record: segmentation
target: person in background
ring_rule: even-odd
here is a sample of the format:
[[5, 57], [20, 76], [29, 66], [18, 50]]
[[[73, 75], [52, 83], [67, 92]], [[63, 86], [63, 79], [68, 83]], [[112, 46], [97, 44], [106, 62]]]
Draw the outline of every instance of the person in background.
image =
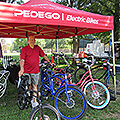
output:
[[[44, 58], [50, 65], [52, 65], [50, 61], [41, 48], [37, 45], [35, 45], [35, 37], [33, 36], [29, 36], [28, 41], [28, 45], [22, 48], [20, 58], [20, 69], [19, 74], [18, 72], [19, 77], [23, 75], [24, 73], [24, 75], [28, 75], [29, 76], [29, 80], [30, 88], [28, 89], [31, 89], [35, 91], [37, 91], [37, 87], [39, 78], [39, 56]], [[37, 106], [38, 106], [38, 102], [37, 102], [35, 97], [34, 96], [38, 96], [37, 95], [34, 91], [33, 96], [33, 99], [31, 100], [32, 108], [33, 108]]]
[[115, 56], [116, 62], [119, 57], [119, 53], [120, 49], [116, 43], [115, 46]]

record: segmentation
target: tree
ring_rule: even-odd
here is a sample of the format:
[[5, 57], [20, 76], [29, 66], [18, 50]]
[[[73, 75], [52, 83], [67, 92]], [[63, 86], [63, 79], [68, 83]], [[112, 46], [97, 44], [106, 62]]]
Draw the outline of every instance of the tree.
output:
[[35, 41], [36, 45], [38, 45], [42, 48], [44, 48], [46, 44], [45, 40], [43, 39], [36, 39], [36, 43]]
[[[104, 15], [110, 15], [114, 16], [114, 40], [116, 41], [120, 40], [120, 31], [119, 33], [120, 29], [120, 8], [119, 4], [120, 6], [120, 1], [118, 0], [91, 0], [90, 2], [86, 1], [85, 5], [84, 3], [84, 7], [83, 9], [89, 12], [91, 12]], [[101, 34], [100, 32], [100, 36], [105, 39], [108, 39], [109, 33], [110, 32], [106, 32]], [[98, 33], [97, 35], [99, 35]]]
[[24, 38], [20, 38], [22, 39], [16, 38], [18, 39], [15, 39], [12, 45], [12, 50], [15, 51], [20, 51], [20, 47], [21, 48], [27, 45], [27, 40]]

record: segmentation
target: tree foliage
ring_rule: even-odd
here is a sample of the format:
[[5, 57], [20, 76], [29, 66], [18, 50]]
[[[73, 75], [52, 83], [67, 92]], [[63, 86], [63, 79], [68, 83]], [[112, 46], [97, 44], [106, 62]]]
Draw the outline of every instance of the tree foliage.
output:
[[14, 40], [12, 46], [12, 50], [15, 51], [19, 51], [20, 49], [21, 48], [25, 46], [26, 44], [27, 46], [27, 39], [23, 38], [20, 39], [18, 38]]
[[[55, 39], [36, 39], [36, 43], [35, 44], [40, 46], [41, 48], [46, 49], [56, 49], [56, 44], [57, 40]], [[19, 51], [20, 49], [21, 48], [27, 45], [28, 43], [27, 44], [27, 39], [23, 38], [22, 39], [16, 38], [18, 39], [15, 39], [12, 45], [12, 50], [15, 51]], [[71, 41], [68, 39], [59, 39], [58, 42], [58, 47], [59, 49], [66, 48], [70, 48], [71, 46], [72, 45], [68, 44], [68, 41]]]
[[[61, 4], [74, 8], [81, 10], [84, 10], [85, 11], [94, 13], [103, 15], [114, 16], [114, 40], [116, 41], [120, 40], [120, 0], [69, 0], [69, 1], [67, 0], [57, 0], [57, 3]], [[105, 42], [109, 40], [108, 37], [109, 39], [109, 32], [102, 32], [104, 33], [94, 34], [94, 35], [98, 37], [103, 40], [104, 38]], [[68, 2], [70, 1], [70, 3]]]

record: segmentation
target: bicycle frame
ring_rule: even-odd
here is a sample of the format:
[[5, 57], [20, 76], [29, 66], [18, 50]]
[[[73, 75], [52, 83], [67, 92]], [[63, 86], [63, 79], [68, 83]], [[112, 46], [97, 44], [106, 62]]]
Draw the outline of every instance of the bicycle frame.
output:
[[[50, 89], [49, 86], [45, 85], [44, 87], [48, 88], [49, 89], [47, 90], [52, 92], [52, 97], [53, 95], [52, 100], [54, 98], [55, 94], [61, 87], [65, 86], [66, 94], [69, 104], [70, 102], [69, 97], [67, 91], [67, 85], [68, 87], [67, 80], [67, 75], [65, 71], [65, 74], [61, 74], [49, 75], [47, 71], [52, 72], [53, 74], [52, 70], [46, 69], [46, 72], [45, 73], [47, 74], [49, 79], [48, 80], [48, 81], [50, 85]], [[56, 91], [54, 91], [53, 80], [53, 78], [58, 78], [61, 82], [60, 86], [59, 87]], [[58, 76], [63, 76], [64, 78], [64, 80], [61, 78]], [[44, 81], [42, 81], [42, 84], [44, 84]], [[45, 80], [45, 82], [46, 82], [46, 81]], [[63, 86], [63, 84], [64, 84], [64, 85]]]
[[[70, 84], [76, 86], [81, 85], [78, 87], [80, 90], [80, 87], [83, 92], [83, 89], [86, 83], [90, 81], [92, 81], [92, 85], [94, 86], [91, 86], [93, 91], [95, 90], [96, 94], [97, 92], [97, 91], [94, 84], [94, 80], [99, 80], [97, 79], [93, 79], [92, 74], [90, 68], [94, 63], [93, 57], [94, 58], [92, 55], [92, 64], [90, 65], [86, 64], [86, 67], [88, 67], [88, 71], [85, 73], [77, 84], [73, 84], [72, 81], [71, 76], [70, 79]], [[70, 66], [66, 59], [65, 60], [65, 56], [62, 52], [62, 55], [61, 55], [63, 58], [69, 69]], [[66, 80], [67, 78], [67, 73], [66, 75]], [[89, 76], [90, 78], [88, 81]], [[85, 78], [86, 75], [88, 76], [86, 77]], [[88, 75], [86, 74], [90, 74]], [[66, 72], [65, 71], [65, 73], [66, 73]]]
[[[80, 89], [81, 88], [82, 91], [83, 91], [83, 89], [86, 83], [90, 81], [92, 81], [93, 87], [92, 90], [93, 90], [94, 87], [94, 89], [96, 93], [98, 92], [96, 91], [95, 85], [94, 85], [94, 80], [98, 80], [98, 79], [93, 79], [92, 74], [91, 74], [91, 71], [89, 70], [86, 72], [85, 73], [77, 84], [74, 84], [72, 83], [72, 79], [70, 80], [70, 84], [72, 84], [72, 85], [77, 86], [80, 85], [78, 88]], [[91, 78], [88, 80], [89, 77]], [[89, 74], [88, 76], [87, 74]], [[87, 75], [87, 76], [86, 75]], [[86, 77], [85, 76], [86, 76]], [[92, 86], [91, 86], [92, 87]]]

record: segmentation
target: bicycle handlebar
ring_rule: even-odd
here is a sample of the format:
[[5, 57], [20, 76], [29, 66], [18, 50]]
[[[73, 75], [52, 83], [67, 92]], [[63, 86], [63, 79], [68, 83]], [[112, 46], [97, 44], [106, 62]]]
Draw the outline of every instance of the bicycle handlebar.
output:
[[57, 65], [53, 64], [52, 63], [52, 67], [49, 63], [41, 63], [39, 66], [43, 68], [49, 69], [48, 68], [54, 69], [53, 68]]
[[61, 57], [65, 55], [62, 51], [61, 53], [53, 53], [54, 56], [61, 56]]

